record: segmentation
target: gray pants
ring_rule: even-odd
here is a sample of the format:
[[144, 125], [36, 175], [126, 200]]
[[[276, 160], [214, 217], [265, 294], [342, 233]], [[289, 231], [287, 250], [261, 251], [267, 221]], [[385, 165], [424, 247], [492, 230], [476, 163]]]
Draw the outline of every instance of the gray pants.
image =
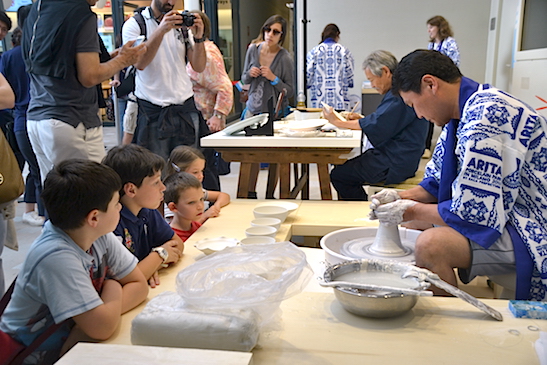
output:
[[516, 265], [512, 240], [508, 231], [505, 228], [502, 234], [488, 250], [484, 248], [474, 241], [470, 241], [471, 265], [468, 269], [458, 269], [458, 273], [461, 281], [467, 284], [477, 276], [503, 275], [516, 273]]

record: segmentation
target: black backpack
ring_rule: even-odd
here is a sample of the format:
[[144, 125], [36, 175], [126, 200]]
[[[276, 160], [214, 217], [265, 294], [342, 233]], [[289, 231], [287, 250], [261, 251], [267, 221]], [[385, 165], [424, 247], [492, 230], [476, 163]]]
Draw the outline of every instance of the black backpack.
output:
[[[135, 91], [135, 80], [136, 66], [131, 65], [123, 72], [124, 76], [121, 79], [121, 83], [116, 89], [116, 95], [119, 97], [124, 97]], [[134, 17], [138, 24], [140, 29], [140, 35], [145, 36], [146, 41], [146, 26], [144, 18], [142, 15], [142, 11], [147, 7], [140, 7], [134, 11]]]

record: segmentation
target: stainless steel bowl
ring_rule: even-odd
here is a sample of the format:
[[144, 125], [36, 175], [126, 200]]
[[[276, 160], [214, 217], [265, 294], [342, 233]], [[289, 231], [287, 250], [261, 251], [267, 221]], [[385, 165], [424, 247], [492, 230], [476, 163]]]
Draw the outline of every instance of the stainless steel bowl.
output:
[[[378, 318], [385, 318], [398, 316], [407, 312], [413, 308], [418, 300], [418, 296], [382, 291], [377, 291], [349, 288], [335, 287], [334, 292], [337, 299], [343, 307], [347, 311], [360, 316]], [[339, 276], [356, 271], [381, 272], [400, 276], [403, 272], [397, 272], [391, 265], [385, 264], [388, 261], [374, 260], [354, 260], [344, 262], [330, 266], [326, 269], [323, 278], [325, 282], [336, 281]], [[428, 287], [414, 278], [407, 279], [416, 281], [411, 289], [421, 290]]]

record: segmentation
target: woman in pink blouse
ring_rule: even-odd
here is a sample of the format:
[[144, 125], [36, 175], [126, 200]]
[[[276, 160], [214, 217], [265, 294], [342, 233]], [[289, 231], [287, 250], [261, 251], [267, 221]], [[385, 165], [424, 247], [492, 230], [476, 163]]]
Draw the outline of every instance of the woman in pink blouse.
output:
[[[233, 103], [233, 87], [231, 81], [226, 72], [223, 57], [218, 47], [212, 41], [208, 40], [204, 43], [207, 54], [207, 63], [204, 71], [200, 73], [195, 72], [189, 62], [187, 65], [187, 71], [192, 81], [195, 101], [197, 107], [201, 112], [209, 127], [212, 132], [216, 132], [221, 130], [225, 127], [226, 117], [231, 111]], [[210, 21], [206, 14], [198, 10], [192, 10], [191, 13], [199, 13], [204, 24], [204, 36], [209, 38], [211, 32]]]

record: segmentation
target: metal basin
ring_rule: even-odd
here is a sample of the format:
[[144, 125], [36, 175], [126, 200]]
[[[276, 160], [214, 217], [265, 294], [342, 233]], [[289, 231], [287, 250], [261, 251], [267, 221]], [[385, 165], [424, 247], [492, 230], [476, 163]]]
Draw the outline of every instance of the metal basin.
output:
[[[346, 311], [360, 316], [376, 318], [387, 318], [401, 315], [409, 311], [414, 307], [418, 300], [418, 296], [397, 293], [348, 288], [336, 287], [334, 289], [335, 296]], [[398, 287], [402, 287], [420, 290], [427, 288], [427, 284], [419, 282], [416, 278], [409, 278], [401, 279], [401, 272], [396, 272], [388, 265], [382, 265], [380, 260], [354, 260], [344, 262], [327, 267], [324, 274], [323, 279], [326, 282], [337, 281], [349, 281], [346, 279], [338, 279], [344, 275], [350, 273], [358, 272], [363, 273], [363, 277], [366, 277], [367, 273], [380, 273], [388, 279], [393, 278], [395, 283], [400, 283]]]

